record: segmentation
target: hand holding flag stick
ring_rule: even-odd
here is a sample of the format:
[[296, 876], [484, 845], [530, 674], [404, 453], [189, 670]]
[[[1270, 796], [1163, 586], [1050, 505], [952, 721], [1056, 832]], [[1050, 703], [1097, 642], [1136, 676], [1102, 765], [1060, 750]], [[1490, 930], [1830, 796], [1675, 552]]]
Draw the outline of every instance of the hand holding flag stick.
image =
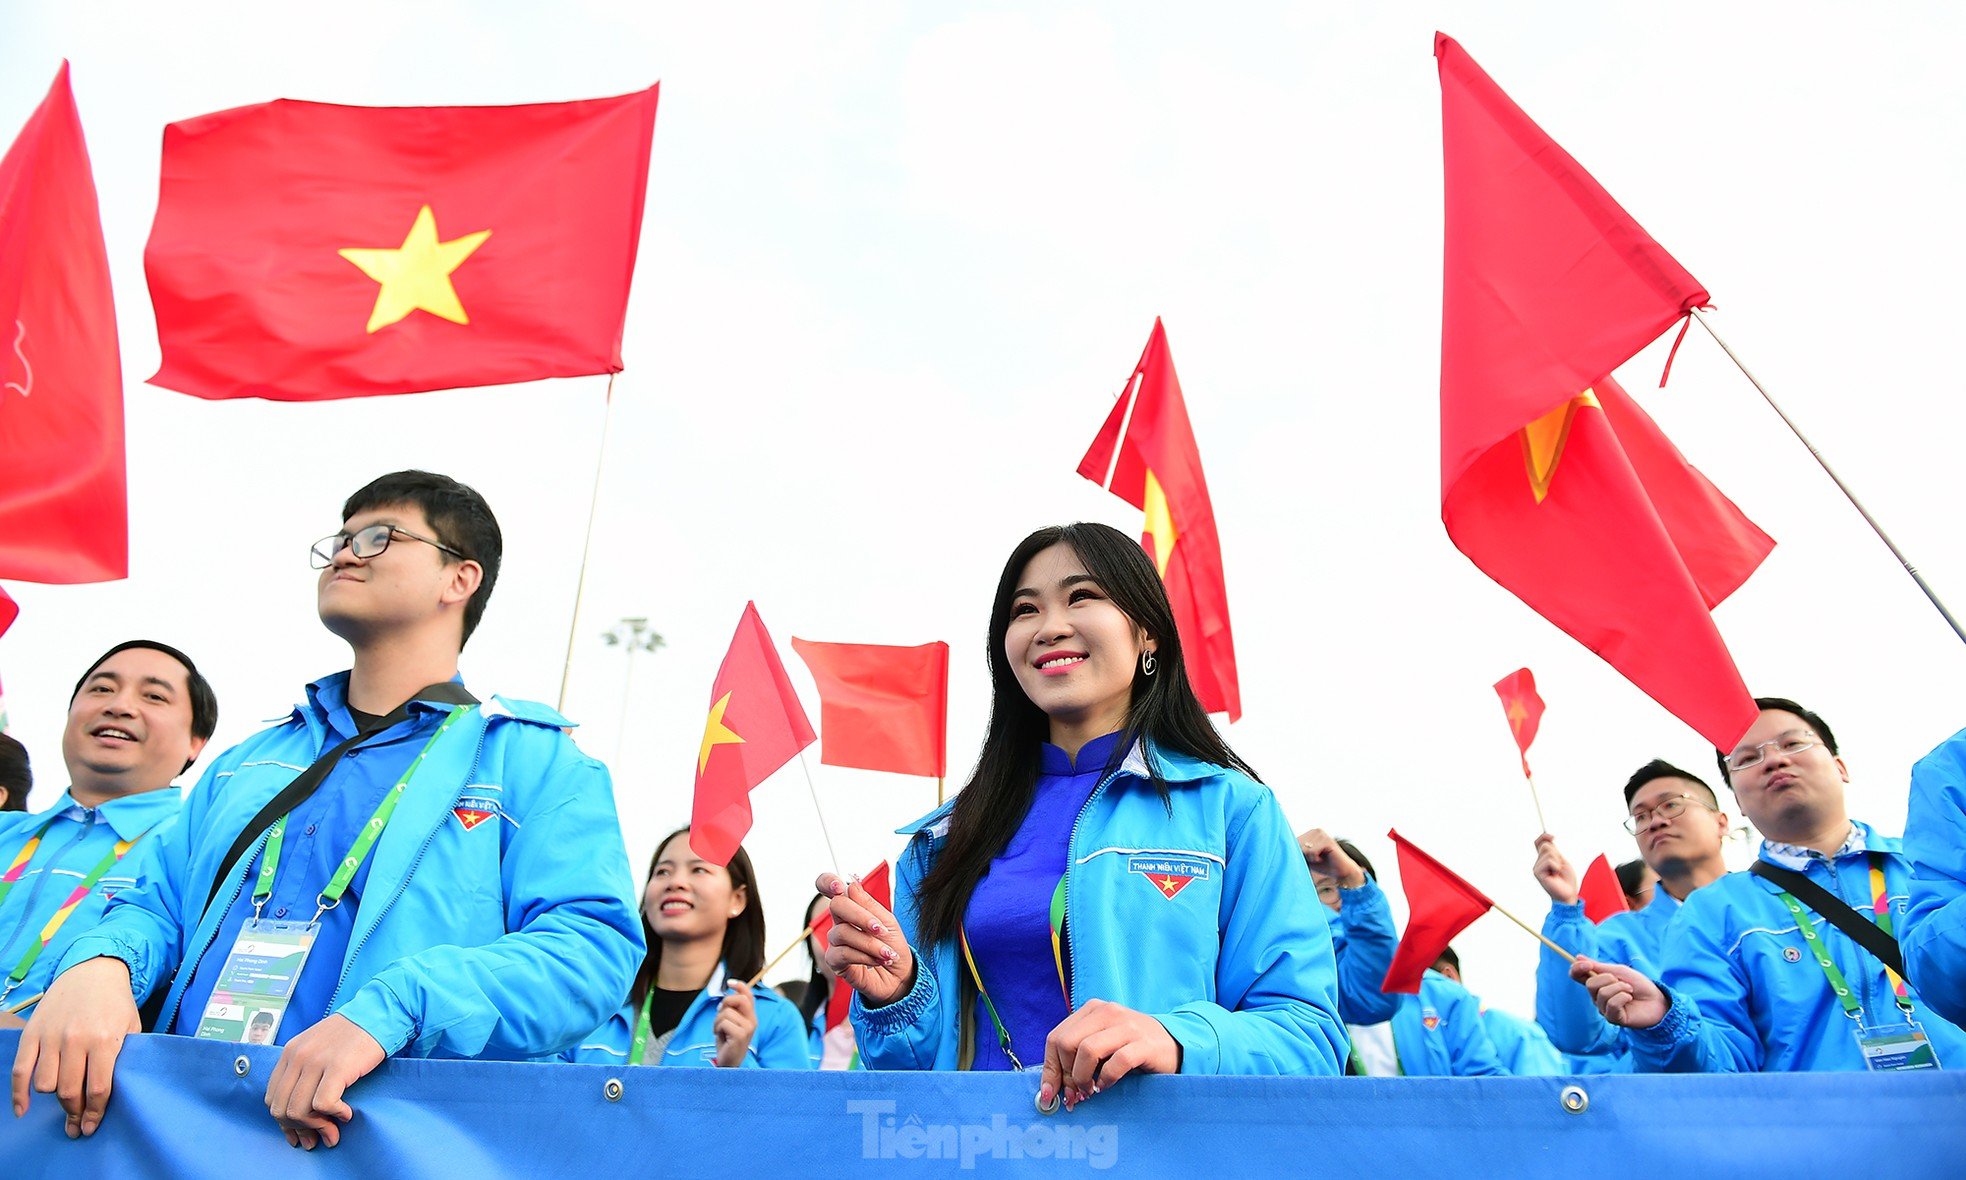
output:
[[[826, 934], [834, 922], [830, 910], [823, 912], [803, 929], [796, 939], [775, 956], [747, 982], [755, 987], [762, 978], [801, 945], [811, 936], [819, 935], [823, 948]], [[884, 860], [858, 882], [884, 907], [891, 907], [891, 888], [888, 863]]]

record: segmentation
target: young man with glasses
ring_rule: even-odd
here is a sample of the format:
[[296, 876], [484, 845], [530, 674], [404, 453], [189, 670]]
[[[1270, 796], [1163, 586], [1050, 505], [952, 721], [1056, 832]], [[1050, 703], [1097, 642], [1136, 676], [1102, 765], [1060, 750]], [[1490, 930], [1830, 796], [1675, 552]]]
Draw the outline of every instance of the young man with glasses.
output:
[[[1653, 975], [1659, 970], [1667, 927], [1688, 895], [1726, 874], [1722, 851], [1730, 823], [1711, 788], [1696, 776], [1657, 758], [1636, 771], [1625, 785], [1626, 830], [1634, 835], [1640, 855], [1660, 879], [1644, 909], [1616, 914], [1595, 925], [1584, 915], [1578, 875], [1548, 833], [1537, 837], [1534, 875], [1553, 903], [1543, 928], [1545, 937], [1576, 954], [1630, 964]], [[1634, 1068], [1624, 1031], [1604, 1021], [1587, 992], [1569, 979], [1569, 962], [1544, 945], [1538, 956], [1536, 1018], [1576, 1073], [1630, 1073]]]
[[348, 499], [340, 531], [314, 545], [319, 618], [353, 649], [353, 668], [314, 682], [292, 716], [221, 756], [187, 800], [181, 821], [158, 839], [154, 880], [116, 897], [97, 930], [77, 940], [22, 1038], [12, 1078], [14, 1111], [25, 1111], [30, 1091], [58, 1094], [71, 1136], [92, 1134], [104, 1115], [115, 1058], [144, 1001], [162, 997], [156, 1031], [242, 1042], [270, 1024], [283, 1051], [266, 1084], [266, 1104], [292, 1146], [335, 1145], [353, 1112], [343, 1092], [389, 1056], [549, 1059], [601, 1023], [627, 990], [645, 952], [607, 770], [573, 746], [558, 712], [529, 702], [471, 697], [457, 678], [459, 652], [477, 624], [498, 574], [503, 540], [487, 504], [468, 486], [414, 470], [381, 477]]
[[1607, 1019], [1626, 1028], [1637, 1069], [1648, 1072], [1852, 1070], [1890, 1071], [1966, 1066], [1966, 1033], [1929, 1007], [1886, 963], [1896, 957], [1895, 929], [1903, 914], [1911, 869], [1898, 841], [1848, 817], [1844, 802], [1848, 771], [1826, 722], [1789, 699], [1758, 698], [1759, 718], [1731, 751], [1720, 752], [1721, 766], [1745, 816], [1765, 836], [1754, 871], [1727, 875], [1689, 898], [1668, 930], [1661, 980], [1628, 965], [1581, 958], [1570, 968]]

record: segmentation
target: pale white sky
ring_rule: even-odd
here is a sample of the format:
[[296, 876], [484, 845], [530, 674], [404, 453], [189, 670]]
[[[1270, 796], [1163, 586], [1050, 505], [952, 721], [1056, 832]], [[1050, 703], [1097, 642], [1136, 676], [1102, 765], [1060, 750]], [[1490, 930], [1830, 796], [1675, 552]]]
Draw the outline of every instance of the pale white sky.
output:
[[[1138, 514], [1073, 472], [1158, 315], [1164, 316], [1216, 501], [1247, 709], [1228, 737], [1273, 785], [1294, 823], [1350, 834], [1390, 871], [1389, 825], [1399, 829], [1535, 924], [1546, 907], [1528, 872], [1536, 823], [1491, 682], [1527, 663], [1550, 705], [1533, 758], [1551, 825], [1579, 863], [1603, 849], [1628, 858], [1617, 787], [1650, 756], [1712, 770], [1701, 740], [1468, 564], [1449, 544], [1438, 517], [1439, 125], [1432, 31], [1447, 30], [1714, 293], [1715, 321], [1957, 610], [1966, 610], [1966, 556], [1956, 544], [1957, 377], [1944, 361], [1965, 311], [1959, 12], [1953, 5], [1094, 5], [342, 3], [328, 8], [116, 2], [12, 7], [0, 38], [0, 134], [12, 135], [68, 56], [96, 168], [123, 332], [133, 543], [131, 579], [93, 588], [9, 584], [24, 614], [0, 645], [12, 729], [34, 752], [42, 806], [63, 786], [58, 736], [69, 685], [101, 648], [136, 634], [180, 644], [209, 671], [222, 700], [219, 747], [241, 739], [347, 655], [316, 623], [305, 545], [335, 527], [341, 498], [377, 473], [415, 464], [473, 482], [502, 517], [508, 564], [464, 670], [473, 687], [552, 701], [557, 691], [601, 426], [604, 378], [324, 404], [207, 403], [145, 385], [158, 357], [142, 267], [164, 122], [281, 96], [374, 105], [536, 102], [616, 94], [662, 80], [648, 205], [569, 707], [585, 747], [612, 763], [632, 860], [685, 816], [710, 681], [746, 599], [755, 599], [817, 721], [817, 697], [786, 639], [953, 644], [949, 750], [959, 774], [973, 756], [988, 706], [982, 643], [990, 589], [1008, 548], [1033, 526], [1078, 518], [1137, 528]], [[1835, 726], [1855, 775], [1852, 812], [1898, 830], [1910, 762], [1961, 725], [1962, 646], [1712, 343], [1694, 330], [1664, 392], [1654, 390], [1662, 345], [1625, 368], [1626, 383], [1692, 460], [1779, 542], [1772, 558], [1717, 615], [1751, 689], [1803, 700]], [[775, 944], [790, 937], [824, 855], [803, 778], [793, 768], [758, 790], [753, 838]], [[859, 869], [899, 847], [886, 832], [933, 805], [933, 783], [817, 765], [812, 766], [843, 858]], [[1460, 938], [1470, 985], [1496, 1005], [1530, 1012], [1534, 943], [1497, 916]], [[622, 732], [623, 655], [598, 636], [622, 615], [647, 615], [669, 645], [639, 665]]]

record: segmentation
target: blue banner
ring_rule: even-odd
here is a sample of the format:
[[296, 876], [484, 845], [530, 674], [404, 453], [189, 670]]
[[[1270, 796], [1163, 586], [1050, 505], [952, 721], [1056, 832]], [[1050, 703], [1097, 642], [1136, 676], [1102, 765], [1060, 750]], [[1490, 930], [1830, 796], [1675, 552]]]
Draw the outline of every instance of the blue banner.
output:
[[[158, 1176], [446, 1175], [486, 1180], [509, 1176], [600, 1178], [677, 1169], [741, 1177], [789, 1174], [922, 1177], [1013, 1173], [1206, 1178], [1254, 1174], [1359, 1176], [1452, 1173], [1565, 1177], [1795, 1174], [1834, 1162], [1870, 1161], [1896, 1179], [1960, 1175], [1966, 1147], [1966, 1073], [1463, 1079], [1148, 1078], [1127, 1081], [1070, 1112], [1046, 1116], [1034, 1109], [1036, 1074], [806, 1073], [391, 1060], [349, 1093], [357, 1114], [337, 1149], [292, 1150], [265, 1111], [263, 1092], [278, 1050], [142, 1035], [125, 1043], [105, 1124], [90, 1140], [68, 1141], [54, 1097], [37, 1095], [25, 1119], [0, 1116], [0, 1173], [9, 1179]], [[19, 1034], [0, 1033], [0, 1053], [11, 1063]]]

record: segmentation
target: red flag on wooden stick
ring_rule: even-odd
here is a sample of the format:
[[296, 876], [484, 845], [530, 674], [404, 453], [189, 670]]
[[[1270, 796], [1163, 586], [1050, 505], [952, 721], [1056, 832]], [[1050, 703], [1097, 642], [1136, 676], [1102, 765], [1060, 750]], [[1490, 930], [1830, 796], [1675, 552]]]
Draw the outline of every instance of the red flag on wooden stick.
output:
[[1600, 923], [1614, 914], [1627, 912], [1629, 908], [1620, 882], [1606, 855], [1601, 854], [1588, 865], [1580, 886], [1579, 901], [1583, 904], [1585, 916], [1593, 923]]
[[939, 778], [946, 774], [946, 717], [948, 645], [940, 641], [914, 647], [818, 642], [793, 637], [789, 642], [813, 674], [821, 696], [821, 761], [825, 764]]
[[1078, 473], [1146, 513], [1142, 546], [1155, 561], [1172, 605], [1191, 684], [1207, 712], [1226, 712], [1232, 722], [1241, 716], [1240, 694], [1220, 543], [1200, 458], [1162, 324], [1158, 317], [1147, 345], [1122, 394], [1078, 467]]
[[1382, 986], [1385, 992], [1418, 993], [1425, 970], [1434, 964], [1455, 936], [1487, 912], [1494, 904], [1482, 893], [1393, 830], [1387, 834], [1396, 846], [1402, 888], [1408, 903], [1409, 918]]
[[1612, 370], [1708, 299], [1707, 292], [1448, 37], [1437, 35], [1445, 163], [1446, 207], [1441, 386], [1443, 520], [1453, 542], [1485, 573], [1598, 655], [1719, 748], [1729, 748], [1758, 712], [1709, 613], [1763, 560], [1773, 543], [1684, 460], [1610, 376]]
[[122, 376], [108, 265], [87, 149], [64, 62], [47, 94], [0, 163], [0, 576], [50, 584], [118, 580], [128, 574], [128, 535]]
[[1531, 775], [1526, 755], [1536, 736], [1545, 706], [1536, 689], [1533, 676], [1529, 669], [1522, 668], [1498, 681], [1494, 686], [1503, 706], [1521, 756], [1522, 768], [1526, 778]]
[[[878, 903], [892, 911], [893, 904], [889, 862], [883, 861], [861, 879], [860, 883]], [[837, 982], [829, 994], [825, 1028], [829, 1031], [847, 1018], [853, 989]], [[829, 910], [813, 924], [812, 937], [822, 949], [828, 945], [828, 935], [834, 922]]]
[[748, 602], [730, 647], [712, 687], [711, 703], [699, 751], [690, 836], [691, 848], [704, 860], [726, 865], [753, 824], [748, 793], [816, 739], [811, 727], [754, 604]]
[[402, 393], [618, 371], [627, 299], [638, 245], [658, 90], [588, 101], [497, 107], [369, 108], [284, 100], [205, 115], [166, 127], [159, 206], [145, 257], [163, 361], [152, 383], [201, 397], [309, 400]]

